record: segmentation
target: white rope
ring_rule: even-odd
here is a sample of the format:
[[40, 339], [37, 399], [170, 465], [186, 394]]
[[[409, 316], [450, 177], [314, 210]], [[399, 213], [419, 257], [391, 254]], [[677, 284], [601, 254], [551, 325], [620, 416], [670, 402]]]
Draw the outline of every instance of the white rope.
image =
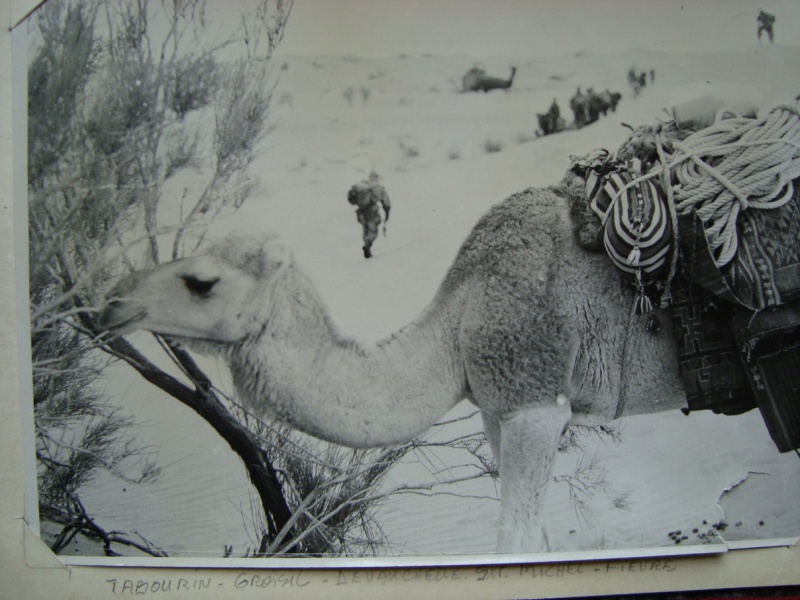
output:
[[727, 109], [719, 112], [715, 124], [691, 135], [682, 141], [673, 141], [674, 153], [658, 172], [671, 172], [675, 202], [678, 213], [685, 214], [694, 210], [702, 220], [707, 241], [717, 266], [723, 266], [732, 260], [738, 248], [736, 221], [740, 212], [751, 208], [774, 209], [784, 205], [792, 198], [794, 191], [792, 180], [800, 176], [800, 113], [795, 106], [774, 109], [764, 119], [753, 119], [734, 116]]

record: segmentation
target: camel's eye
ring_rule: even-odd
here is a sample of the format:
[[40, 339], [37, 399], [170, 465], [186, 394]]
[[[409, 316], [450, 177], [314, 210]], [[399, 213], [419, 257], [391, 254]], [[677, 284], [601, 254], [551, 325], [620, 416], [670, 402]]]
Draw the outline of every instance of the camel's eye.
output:
[[219, 278], [208, 279], [206, 280], [198, 278], [192, 275], [182, 275], [181, 278], [190, 292], [194, 294], [203, 296], [208, 294], [214, 286], [219, 280]]

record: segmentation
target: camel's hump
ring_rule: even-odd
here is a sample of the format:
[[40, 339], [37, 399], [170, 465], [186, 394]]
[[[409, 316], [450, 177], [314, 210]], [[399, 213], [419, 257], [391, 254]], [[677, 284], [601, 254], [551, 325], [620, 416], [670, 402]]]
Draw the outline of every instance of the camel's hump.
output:
[[[529, 254], [532, 249], [562, 246], [564, 238], [570, 235], [568, 209], [566, 199], [553, 188], [530, 188], [513, 195], [493, 207], [481, 218], [463, 243], [445, 283], [450, 286], [456, 285], [472, 274], [502, 265], [512, 269], [519, 251]], [[542, 252], [542, 260], [547, 259]]]

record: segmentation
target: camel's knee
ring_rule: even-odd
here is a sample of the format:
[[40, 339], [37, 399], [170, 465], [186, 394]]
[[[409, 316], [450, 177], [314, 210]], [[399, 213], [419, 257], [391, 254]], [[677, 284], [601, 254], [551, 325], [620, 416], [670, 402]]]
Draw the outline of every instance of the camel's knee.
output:
[[569, 423], [572, 414], [569, 402], [563, 396], [559, 396], [555, 402], [542, 406], [529, 406], [500, 421], [500, 451], [504, 470], [513, 469], [523, 472], [529, 477], [536, 477], [536, 474], [549, 469], [560, 439]]
[[570, 419], [571, 413], [568, 403], [531, 408], [527, 408], [500, 422], [500, 462], [501, 492], [503, 503], [519, 508], [524, 507], [523, 514], [516, 515], [524, 521], [535, 521], [550, 478], [555, 457], [561, 437]]
[[489, 410], [482, 409], [481, 414], [485, 434], [499, 471], [503, 472], [502, 459], [504, 453], [521, 453], [521, 461], [528, 462], [525, 457], [546, 453], [557, 446], [559, 440], [570, 423], [572, 416], [570, 402], [565, 395], [558, 395], [552, 405], [542, 406], [528, 406], [502, 418]]

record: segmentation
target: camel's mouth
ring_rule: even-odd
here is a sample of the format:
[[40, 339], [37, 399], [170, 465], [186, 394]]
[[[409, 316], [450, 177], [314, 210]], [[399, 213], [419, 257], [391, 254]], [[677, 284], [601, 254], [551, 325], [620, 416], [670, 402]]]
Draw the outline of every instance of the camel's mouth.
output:
[[116, 300], [111, 300], [99, 315], [99, 324], [105, 329], [116, 334], [125, 334], [130, 333], [136, 330], [136, 324], [144, 319], [147, 313], [144, 308], [132, 313], [125, 314], [125, 305], [122, 301]]

